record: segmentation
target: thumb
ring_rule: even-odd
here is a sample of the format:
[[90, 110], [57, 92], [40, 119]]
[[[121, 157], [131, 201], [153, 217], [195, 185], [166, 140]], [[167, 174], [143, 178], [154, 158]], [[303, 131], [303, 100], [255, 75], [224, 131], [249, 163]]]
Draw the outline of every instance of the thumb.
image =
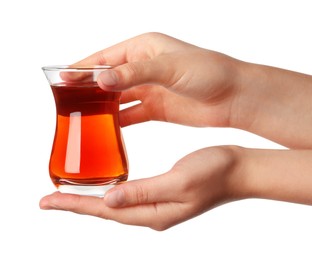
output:
[[167, 86], [172, 84], [173, 80], [173, 72], [172, 63], [169, 67], [167, 62], [161, 62], [158, 58], [153, 60], [143, 61], [130, 63], [126, 63], [122, 65], [106, 70], [99, 75], [97, 81], [100, 87], [105, 90], [114, 91], [119, 91], [127, 89], [134, 86], [150, 84], [158, 84], [163, 86]]
[[116, 207], [125, 207], [143, 204], [147, 204], [159, 202], [163, 202], [172, 201], [177, 193], [172, 187], [175, 185], [172, 183], [170, 174], [164, 174], [156, 177], [149, 178], [132, 181], [127, 182], [119, 185], [110, 190], [105, 194], [104, 199], [106, 206], [115, 208]]

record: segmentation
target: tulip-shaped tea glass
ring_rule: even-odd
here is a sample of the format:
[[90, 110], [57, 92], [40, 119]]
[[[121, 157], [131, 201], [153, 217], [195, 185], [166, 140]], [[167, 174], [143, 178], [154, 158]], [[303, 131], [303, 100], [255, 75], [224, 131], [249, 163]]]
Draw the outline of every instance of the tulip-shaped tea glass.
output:
[[119, 124], [119, 106], [120, 92], [108, 92], [101, 89], [97, 83], [97, 78], [100, 73], [111, 68], [110, 66], [73, 67], [69, 66], [48, 66], [42, 68], [50, 84], [55, 100], [57, 116], [56, 123], [56, 128], [49, 166], [49, 170], [51, 179], [60, 192], [88, 195], [103, 196], [105, 192], [115, 184], [127, 180], [128, 174], [128, 162]]

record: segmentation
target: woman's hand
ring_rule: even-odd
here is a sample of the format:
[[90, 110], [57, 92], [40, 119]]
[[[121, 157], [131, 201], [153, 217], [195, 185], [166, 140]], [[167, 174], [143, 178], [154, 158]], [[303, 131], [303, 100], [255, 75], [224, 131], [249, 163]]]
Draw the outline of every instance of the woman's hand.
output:
[[120, 116], [121, 125], [125, 126], [151, 120], [157, 120], [195, 126], [229, 126], [233, 98], [236, 91], [235, 80], [239, 61], [222, 54], [197, 47], [165, 35], [157, 33], [147, 33], [131, 39], [99, 52], [73, 65], [82, 66], [93, 64], [109, 64], [115, 67], [100, 74], [98, 81], [99, 85], [105, 90], [114, 91], [122, 91], [121, 103], [126, 103], [139, 100], [141, 103], [121, 111]]
[[39, 204], [42, 209], [50, 209], [67, 210], [77, 213], [91, 215], [120, 222], [125, 224], [145, 226], [158, 230], [163, 230], [194, 217], [224, 203], [246, 198], [257, 198], [270, 199], [312, 205], [312, 195], [311, 191], [312, 181], [312, 150], [282, 150], [248, 149], [229, 146], [207, 148], [191, 153], [182, 159], [168, 172], [155, 177], [127, 182], [116, 186], [107, 192], [104, 198], [55, 193], [44, 197]]
[[72, 211], [76, 213], [91, 215], [120, 222], [126, 224], [145, 226], [158, 230], [163, 230], [194, 217], [216, 206], [229, 201], [242, 198], [244, 187], [236, 185], [243, 183], [239, 181], [239, 177], [235, 171], [237, 163], [237, 152], [240, 148], [230, 147], [213, 147], [200, 150], [190, 154], [175, 164], [175, 166], [168, 172], [155, 177], [127, 182], [119, 185], [108, 191], [104, 198], [66, 194], [57, 192], [43, 198], [40, 203], [41, 209], [55, 209]]
[[99, 86], [105, 90], [114, 91], [122, 91], [122, 102], [140, 101], [140, 103], [121, 111], [120, 116], [121, 125], [125, 126], [151, 120], [158, 120], [194, 126], [211, 126], [232, 127], [242, 129], [257, 134], [291, 148], [312, 148], [312, 104], [311, 100], [312, 92], [312, 76], [306, 75], [272, 67], [243, 62], [220, 53], [197, 47], [165, 35], [157, 33], [147, 33], [123, 42], [94, 54], [74, 65], [110, 64], [116, 67], [100, 74], [98, 80]]

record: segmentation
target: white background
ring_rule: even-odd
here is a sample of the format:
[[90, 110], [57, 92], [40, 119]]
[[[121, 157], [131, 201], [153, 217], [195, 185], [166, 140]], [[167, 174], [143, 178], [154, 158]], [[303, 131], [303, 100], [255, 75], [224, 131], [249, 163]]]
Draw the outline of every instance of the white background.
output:
[[[48, 163], [55, 125], [55, 115], [54, 102], [51, 91], [41, 69], [43, 65], [72, 63], [94, 52], [131, 37], [149, 31], [162, 32], [199, 46], [219, 51], [243, 60], [285, 68], [311, 74], [312, 66], [312, 42], [311, 32], [312, 18], [309, 1], [265, 0], [172, 1], [168, 0], [148, 1], [107, 0], [69, 1], [64, 0], [42, 1], [13, 0], [0, 2], [0, 74], [0, 242], [0, 259], [208, 259], [311, 259], [312, 207], [280, 202], [250, 199], [222, 206], [163, 232], [159, 232], [146, 228], [129, 226], [88, 216], [82, 216], [67, 212], [43, 211], [37, 206], [41, 197], [55, 190], [48, 176]], [[230, 129], [200, 129], [156, 122], [148, 122], [123, 129], [130, 162], [130, 180], [164, 173], [180, 158], [197, 149], [211, 145], [234, 144], [249, 147], [280, 149], [278, 145], [246, 132]]]

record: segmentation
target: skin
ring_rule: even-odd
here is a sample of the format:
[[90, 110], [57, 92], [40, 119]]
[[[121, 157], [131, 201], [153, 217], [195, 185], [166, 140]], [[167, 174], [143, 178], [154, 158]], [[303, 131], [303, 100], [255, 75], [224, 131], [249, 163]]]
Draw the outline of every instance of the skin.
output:
[[312, 184], [312, 101], [312, 76], [267, 66], [244, 62], [220, 53], [198, 47], [159, 33], [147, 33], [128, 40], [96, 53], [77, 63], [73, 66], [84, 66], [98, 64], [109, 64], [115, 67], [111, 70], [104, 71], [98, 78], [98, 84], [102, 89], [112, 91], [122, 91], [121, 103], [139, 101], [141, 102], [120, 112], [120, 122], [123, 127], [151, 120], [156, 120], [200, 127], [232, 127], [242, 129], [264, 137], [292, 149], [284, 150], [248, 149], [241, 147], [229, 146], [209, 147], [194, 152], [181, 159], [167, 172], [154, 177], [127, 182], [113, 188], [102, 198], [64, 194], [57, 192], [42, 198], [39, 205], [43, 209], [56, 209], [91, 215], [120, 222], [125, 224], [145, 226], [158, 230], [164, 230], [227, 202], [248, 198], [264, 198], [312, 205], [312, 193], [310, 188]]

